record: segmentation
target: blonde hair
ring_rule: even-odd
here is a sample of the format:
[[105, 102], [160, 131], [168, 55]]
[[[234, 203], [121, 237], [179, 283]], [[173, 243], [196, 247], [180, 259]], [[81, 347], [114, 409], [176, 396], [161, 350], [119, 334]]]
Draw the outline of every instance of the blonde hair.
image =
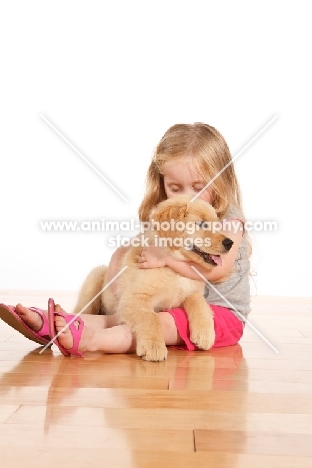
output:
[[219, 218], [223, 218], [231, 205], [237, 206], [243, 214], [240, 190], [230, 152], [227, 144], [222, 135], [213, 127], [203, 123], [196, 123], [192, 124], [177, 124], [170, 127], [161, 139], [154, 153], [146, 178], [146, 192], [143, 200], [139, 208], [139, 217], [141, 221], [148, 221], [152, 209], [160, 202], [167, 199], [164, 186], [163, 173], [163, 167], [166, 162], [173, 161], [178, 163], [183, 159], [188, 158], [203, 179], [208, 182], [219, 174], [210, 186], [213, 192], [213, 205]]

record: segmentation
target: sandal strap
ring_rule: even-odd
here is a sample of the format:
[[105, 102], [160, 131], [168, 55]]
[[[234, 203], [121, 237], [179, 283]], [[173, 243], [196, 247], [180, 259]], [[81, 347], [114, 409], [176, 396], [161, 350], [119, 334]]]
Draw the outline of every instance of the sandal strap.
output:
[[[54, 311], [54, 315], [63, 317], [72, 335], [73, 339], [73, 344], [72, 348], [68, 349], [69, 348], [65, 348], [69, 353], [74, 355], [77, 356], [81, 357], [84, 355], [78, 349], [84, 326], [84, 321], [78, 316], [73, 314], [69, 314], [65, 315], [61, 313]], [[76, 326], [77, 321], [78, 325]]]
[[39, 314], [42, 319], [43, 325], [42, 323], [42, 327], [37, 333], [40, 337], [50, 339], [50, 335], [49, 326], [48, 320], [46, 316], [42, 310], [36, 307], [29, 307], [29, 309]]

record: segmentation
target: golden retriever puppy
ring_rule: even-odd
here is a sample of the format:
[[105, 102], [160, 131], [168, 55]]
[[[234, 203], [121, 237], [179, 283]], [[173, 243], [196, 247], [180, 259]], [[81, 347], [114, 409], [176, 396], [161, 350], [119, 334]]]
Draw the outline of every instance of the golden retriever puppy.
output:
[[[78, 313], [98, 294], [96, 298], [84, 313], [93, 313], [118, 314], [121, 322], [129, 325], [136, 338], [136, 354], [149, 361], [162, 361], [168, 356], [157, 311], [178, 307], [183, 307], [188, 315], [191, 341], [201, 349], [208, 350], [214, 344], [215, 336], [212, 311], [203, 296], [205, 281], [199, 276], [196, 280], [185, 277], [167, 267], [148, 269], [140, 269], [137, 260], [144, 246], [138, 245], [127, 248], [120, 262], [120, 268], [127, 267], [116, 280], [116, 292], [114, 296], [109, 285], [99, 296], [99, 293], [107, 283], [106, 275], [108, 267], [100, 266], [91, 271], [83, 284], [74, 313]], [[205, 201], [197, 199], [192, 202], [188, 196], [180, 195], [162, 202], [153, 210], [150, 221], [151, 228], [143, 233], [146, 245], [157, 245], [167, 250], [168, 254], [179, 260], [192, 261], [209, 270], [221, 262], [219, 255], [230, 251], [233, 241], [215, 229], [211, 229], [213, 223], [218, 221], [214, 208]], [[140, 235], [135, 239], [139, 241]]]

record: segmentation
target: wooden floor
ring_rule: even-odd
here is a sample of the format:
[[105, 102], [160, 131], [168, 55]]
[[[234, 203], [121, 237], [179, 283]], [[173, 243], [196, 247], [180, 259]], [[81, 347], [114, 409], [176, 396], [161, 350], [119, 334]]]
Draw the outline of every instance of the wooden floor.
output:
[[[0, 467], [56, 467], [159, 468], [224, 467], [269, 468], [312, 467], [312, 299], [260, 297], [254, 299], [250, 322], [279, 350], [278, 354], [247, 325], [241, 344], [205, 352], [189, 352], [170, 349], [167, 361], [160, 363], [145, 362], [134, 355], [86, 355], [82, 358], [64, 358], [55, 346], [41, 354], [38, 347], [0, 321]], [[11, 303], [21, 302], [27, 305], [45, 306], [48, 295], [44, 292], [0, 291], [0, 302]], [[54, 292], [55, 300], [70, 309], [75, 301], [75, 293]]]

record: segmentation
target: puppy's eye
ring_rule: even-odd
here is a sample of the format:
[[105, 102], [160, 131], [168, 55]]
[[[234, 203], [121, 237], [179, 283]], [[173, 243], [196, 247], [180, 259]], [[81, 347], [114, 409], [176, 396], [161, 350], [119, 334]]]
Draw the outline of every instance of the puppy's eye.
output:
[[209, 222], [205, 221], [199, 221], [195, 223], [197, 227], [198, 226], [201, 229], [205, 230], [209, 230], [211, 227]]

